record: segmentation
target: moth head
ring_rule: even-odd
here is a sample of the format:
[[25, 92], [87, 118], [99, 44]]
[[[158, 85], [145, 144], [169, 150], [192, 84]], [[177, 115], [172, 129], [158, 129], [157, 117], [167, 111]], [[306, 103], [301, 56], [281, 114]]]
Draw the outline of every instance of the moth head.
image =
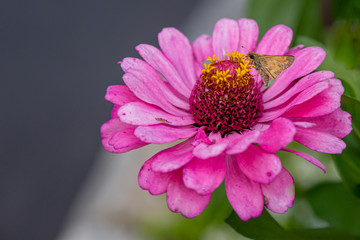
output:
[[250, 51], [247, 55], [248, 59], [253, 60], [255, 59], [255, 53], [251, 52]]

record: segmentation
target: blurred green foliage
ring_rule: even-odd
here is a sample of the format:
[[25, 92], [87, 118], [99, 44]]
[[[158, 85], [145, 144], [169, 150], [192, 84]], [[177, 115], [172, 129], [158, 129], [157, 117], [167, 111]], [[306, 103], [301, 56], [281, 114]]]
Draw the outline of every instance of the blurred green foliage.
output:
[[320, 41], [324, 29], [322, 26], [322, 15], [320, 14], [322, 10], [321, 5], [321, 1], [313, 0], [295, 0], [291, 1], [281, 0], [250, 0], [249, 16], [248, 17], [256, 20], [259, 26], [260, 36], [262, 37], [266, 31], [275, 25], [282, 24], [289, 26], [294, 31], [294, 38], [300, 35], [304, 35]]
[[341, 0], [326, 0], [322, 2], [330, 2], [332, 9], [333, 18], [336, 19], [341, 19], [353, 21], [355, 20], [359, 20], [360, 6], [360, 1], [356, 0], [345, 0], [347, 1]]

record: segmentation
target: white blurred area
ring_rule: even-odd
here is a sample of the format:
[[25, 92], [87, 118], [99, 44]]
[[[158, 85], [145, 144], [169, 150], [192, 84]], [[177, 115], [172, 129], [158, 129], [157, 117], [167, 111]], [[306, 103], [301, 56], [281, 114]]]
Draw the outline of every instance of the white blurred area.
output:
[[[57, 240], [128, 240], [147, 239], [139, 232], [138, 225], [150, 223], [167, 224], [173, 220], [176, 214], [172, 213], [167, 207], [165, 195], [153, 196], [139, 187], [137, 177], [142, 164], [149, 158], [161, 150], [168, 147], [167, 145], [150, 145], [145, 147], [122, 154], [112, 154], [102, 150], [99, 154], [95, 167], [87, 182], [78, 197], [64, 227]], [[236, 19], [244, 17], [247, 6], [247, 0], [204, 0], [194, 8], [189, 18], [185, 19], [180, 29], [191, 41], [203, 33], [211, 34], [214, 25], [218, 19], [225, 17]], [[288, 168], [295, 180], [300, 179], [304, 185], [313, 183], [313, 176], [324, 177], [320, 170], [315, 167], [309, 167], [309, 163], [297, 157], [296, 161], [291, 161], [292, 166]], [[203, 234], [203, 239], [239, 239], [239, 235], [232, 231], [224, 231], [220, 229], [210, 229]], [[153, 32], [153, 37], [157, 38], [157, 32]], [[328, 167], [329, 160], [324, 164]], [[297, 170], [293, 171], [294, 166]]]

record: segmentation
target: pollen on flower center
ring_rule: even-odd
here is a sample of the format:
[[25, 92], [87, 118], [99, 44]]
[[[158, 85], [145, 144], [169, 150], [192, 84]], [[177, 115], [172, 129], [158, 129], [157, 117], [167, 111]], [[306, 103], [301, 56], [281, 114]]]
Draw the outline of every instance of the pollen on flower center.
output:
[[258, 118], [261, 117], [263, 108], [262, 99], [262, 93], [260, 87], [256, 82], [250, 73], [252, 66], [249, 61], [244, 55], [237, 52], [227, 53], [227, 57], [224, 61], [215, 56], [207, 58], [208, 64], [204, 63], [204, 68], [200, 77], [193, 89], [189, 100], [190, 106], [190, 110], [194, 117], [195, 125], [200, 126], [205, 126], [207, 132], [220, 132], [223, 136], [233, 131], [241, 133], [245, 129], [249, 129], [254, 126]]

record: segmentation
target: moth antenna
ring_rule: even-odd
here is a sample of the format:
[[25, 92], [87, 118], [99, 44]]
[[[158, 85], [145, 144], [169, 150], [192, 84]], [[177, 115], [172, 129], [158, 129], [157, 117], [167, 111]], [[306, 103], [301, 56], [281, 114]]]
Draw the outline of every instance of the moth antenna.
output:
[[240, 47], [245, 50], [244, 51], [240, 51], [245, 54], [246, 52], [250, 52], [248, 49], [243, 46]]

